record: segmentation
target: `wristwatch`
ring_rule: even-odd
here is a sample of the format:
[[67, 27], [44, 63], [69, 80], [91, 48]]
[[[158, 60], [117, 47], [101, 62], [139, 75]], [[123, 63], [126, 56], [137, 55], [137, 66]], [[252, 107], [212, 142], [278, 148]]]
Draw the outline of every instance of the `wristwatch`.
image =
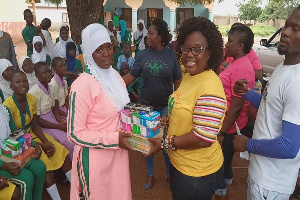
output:
[[225, 136], [227, 133], [223, 131], [220, 130], [218, 133], [218, 135], [223, 136]]

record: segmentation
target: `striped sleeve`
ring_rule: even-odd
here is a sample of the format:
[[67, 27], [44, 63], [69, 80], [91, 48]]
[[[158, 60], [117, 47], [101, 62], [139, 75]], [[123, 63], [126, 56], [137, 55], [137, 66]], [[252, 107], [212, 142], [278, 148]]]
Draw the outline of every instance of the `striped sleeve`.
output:
[[208, 142], [213, 143], [216, 139], [219, 129], [221, 125], [222, 119], [225, 113], [226, 109], [226, 100], [222, 98], [210, 95], [200, 96], [196, 101], [196, 102], [193, 115], [193, 131], [195, 135], [195, 136]]

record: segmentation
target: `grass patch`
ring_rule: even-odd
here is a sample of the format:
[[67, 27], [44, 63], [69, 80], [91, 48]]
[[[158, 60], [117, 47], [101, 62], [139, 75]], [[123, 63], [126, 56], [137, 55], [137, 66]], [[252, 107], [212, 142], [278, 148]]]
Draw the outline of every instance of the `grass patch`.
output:
[[[253, 25], [249, 28], [251, 28], [255, 36], [261, 36], [263, 37], [272, 35], [276, 30], [276, 28], [272, 26], [262, 25]], [[226, 36], [226, 31], [231, 29], [231, 25], [226, 25], [224, 26], [218, 26], [219, 31], [220, 31], [223, 36]]]

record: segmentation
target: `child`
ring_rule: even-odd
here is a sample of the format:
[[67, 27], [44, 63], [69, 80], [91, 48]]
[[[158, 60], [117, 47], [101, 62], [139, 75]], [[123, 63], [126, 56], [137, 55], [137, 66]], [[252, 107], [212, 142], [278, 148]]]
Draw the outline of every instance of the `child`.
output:
[[54, 58], [54, 54], [55, 50], [54, 51], [54, 46], [50, 32], [48, 30], [51, 26], [51, 20], [48, 18], [44, 18], [41, 23], [40, 25], [41, 29], [41, 32], [45, 40], [46, 44], [44, 46], [45, 51], [51, 58], [52, 59]]
[[116, 39], [115, 36], [110, 36], [111, 42], [113, 46], [113, 60], [112, 65], [114, 69], [118, 71], [117, 65], [118, 63], [118, 59], [122, 54], [122, 50], [121, 52], [118, 48], [118, 44]]
[[67, 127], [66, 122], [62, 118], [59, 113], [59, 104], [53, 89], [52, 90], [52, 86], [48, 85], [51, 81], [51, 71], [47, 64], [43, 62], [40, 62], [35, 65], [35, 71], [38, 82], [29, 92], [31, 94], [36, 97], [37, 105], [37, 113], [39, 125], [42, 127], [42, 131], [51, 136], [58, 142], [67, 148], [69, 151], [68, 157], [72, 160], [74, 146], [75, 145], [68, 140], [66, 131]]
[[66, 121], [68, 106], [68, 102], [69, 102], [68, 98], [68, 94], [67, 81], [63, 78], [66, 76], [67, 72], [67, 67], [65, 61], [64, 62], [63, 58], [57, 57], [55, 57], [52, 62], [52, 68], [53, 68], [55, 72], [54, 76], [51, 80], [51, 81], [49, 85], [53, 88], [52, 92], [56, 95], [56, 99], [57, 99], [59, 103], [59, 107], [58, 111], [59, 113], [65, 121]]
[[36, 28], [33, 24], [33, 15], [30, 9], [25, 9], [23, 15], [24, 13], [24, 19], [26, 22], [26, 26], [22, 31], [22, 35], [25, 42], [27, 46], [27, 56], [30, 58], [33, 52], [33, 46], [32, 42], [33, 38], [36, 34]]
[[34, 65], [35, 64], [38, 62], [46, 62], [49, 66], [51, 63], [51, 57], [47, 54], [43, 48], [43, 39], [39, 36], [34, 36], [33, 38], [33, 42], [32, 42], [34, 47], [33, 49], [33, 53], [31, 58]]
[[[130, 101], [134, 103], [138, 103], [140, 99], [140, 92], [142, 85], [142, 78], [140, 77], [139, 76], [136, 80], [127, 87], [128, 93], [129, 93]], [[123, 62], [121, 65], [121, 68], [120, 75], [123, 76], [129, 73], [130, 72], [130, 68], [127, 62]]]
[[0, 103], [4, 102], [4, 100], [13, 94], [13, 92], [10, 87], [10, 82], [12, 73], [14, 72], [13, 67], [13, 66], [9, 60], [5, 59], [0, 59]]
[[120, 70], [121, 68], [121, 64], [126, 61], [131, 69], [134, 63], [134, 59], [130, 56], [132, 52], [131, 51], [131, 45], [128, 43], [123, 43], [122, 45], [123, 55], [122, 55], [118, 58], [118, 62], [117, 67], [120, 72], [122, 70]]
[[66, 60], [67, 70], [66, 77], [68, 85], [68, 86], [72, 86], [71, 85], [76, 78], [77, 78], [79, 74], [83, 72], [83, 68], [81, 62], [82, 61], [77, 60], [76, 57], [76, 45], [72, 42], [68, 42], [66, 45]]
[[[30, 200], [33, 199], [42, 199], [43, 186], [45, 181], [46, 173], [46, 168], [44, 163], [39, 159], [41, 155], [41, 149], [38, 143], [32, 142], [30, 146], [35, 147], [35, 153], [32, 159], [22, 168], [18, 164], [13, 162], [5, 163], [0, 159], [0, 176], [6, 178], [16, 185], [20, 186], [22, 190], [22, 199]], [[10, 134], [16, 130], [16, 125], [15, 125], [10, 112], [4, 105], [0, 104], [0, 119], [1, 117], [0, 126], [0, 149], [2, 145], [4, 140], [4, 139], [8, 138]], [[12, 87], [19, 86], [15, 84], [15, 81], [12, 81]]]
[[22, 71], [26, 74], [29, 84], [29, 89], [31, 89], [37, 82], [38, 81], [35, 75], [34, 69], [34, 65], [31, 59], [27, 56], [22, 56], [19, 61], [19, 65], [20, 71]]
[[[66, 46], [67, 42], [73, 42], [73, 41], [69, 35], [69, 27], [66, 25], [62, 25], [60, 29], [60, 34], [59, 38], [57, 38], [55, 46], [55, 57], [59, 57], [66, 58]], [[76, 47], [76, 55], [78, 55], [78, 51]]]
[[42, 120], [37, 114], [37, 104], [41, 107], [39, 100], [38, 103], [33, 95], [27, 93], [29, 87], [26, 75], [22, 72], [18, 71], [13, 74], [11, 78], [12, 86], [12, 90], [14, 91], [14, 95], [9, 97], [3, 104], [11, 111], [11, 116], [10, 121], [14, 122], [17, 129], [22, 129], [31, 134], [34, 142], [38, 143], [42, 149], [42, 152], [40, 156], [40, 160], [43, 161], [46, 166], [46, 173], [45, 186], [52, 199], [60, 199], [60, 197], [51, 171], [56, 170], [60, 168], [64, 171], [66, 176], [70, 181], [71, 167], [71, 160], [66, 158], [69, 153], [69, 151], [47, 134], [43, 133], [38, 121]]

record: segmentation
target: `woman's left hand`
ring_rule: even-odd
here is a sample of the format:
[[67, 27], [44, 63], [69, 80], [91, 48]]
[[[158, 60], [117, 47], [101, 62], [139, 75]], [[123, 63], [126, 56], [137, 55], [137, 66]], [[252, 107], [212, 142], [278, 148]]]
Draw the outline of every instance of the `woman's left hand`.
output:
[[150, 141], [151, 147], [150, 152], [146, 155], [144, 155], [148, 157], [153, 155], [157, 153], [161, 150], [161, 138], [148, 138], [149, 143]]
[[39, 159], [42, 153], [42, 151], [40, 145], [37, 143], [34, 144], [35, 152], [35, 153], [32, 158]]

